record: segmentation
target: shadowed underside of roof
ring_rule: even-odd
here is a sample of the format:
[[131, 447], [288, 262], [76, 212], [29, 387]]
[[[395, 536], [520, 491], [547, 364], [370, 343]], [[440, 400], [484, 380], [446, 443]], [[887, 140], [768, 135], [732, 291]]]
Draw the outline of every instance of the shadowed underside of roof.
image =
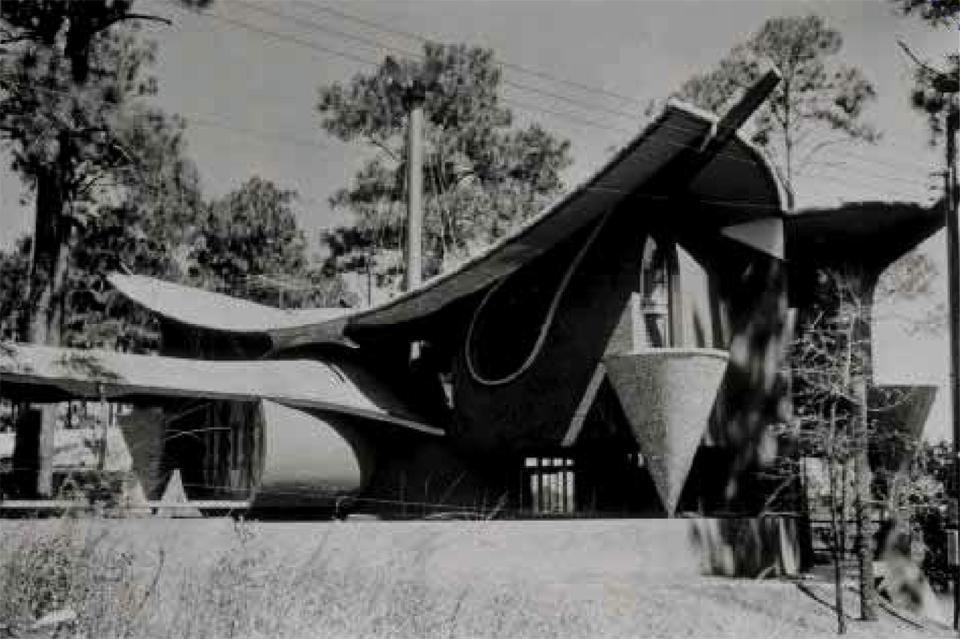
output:
[[356, 416], [409, 428], [433, 435], [442, 435], [443, 431], [420, 417], [380, 382], [365, 372], [350, 370], [338, 365], [310, 360], [211, 361], [5, 343], [0, 350], [0, 381], [5, 395], [19, 394], [29, 399], [97, 398], [103, 395], [110, 398], [137, 397], [218, 399], [239, 401], [265, 399], [293, 407], [315, 409]]
[[[476, 292], [516, 270], [600, 218], [602, 214], [632, 198], [637, 204], [637, 215], [644, 215], [644, 202], [662, 202], [673, 195], [644, 188], [684, 151], [701, 147], [713, 132], [717, 119], [715, 115], [672, 101], [661, 115], [621, 150], [587, 181], [486, 251], [449, 273], [430, 280], [418, 289], [377, 307], [354, 314], [348, 321], [349, 328], [369, 328], [411, 321], [433, 313], [454, 301]], [[759, 217], [781, 215], [783, 198], [781, 187], [769, 165], [759, 151], [737, 134], [687, 186], [684, 201], [698, 204], [717, 219], [703, 221], [707, 224], [735, 224]]]
[[835, 208], [803, 210], [786, 217], [784, 221], [788, 261], [797, 263], [826, 264], [841, 262], [856, 263], [879, 271], [912, 249], [943, 227], [945, 220], [941, 203], [927, 208], [919, 203], [870, 201], [848, 203]]

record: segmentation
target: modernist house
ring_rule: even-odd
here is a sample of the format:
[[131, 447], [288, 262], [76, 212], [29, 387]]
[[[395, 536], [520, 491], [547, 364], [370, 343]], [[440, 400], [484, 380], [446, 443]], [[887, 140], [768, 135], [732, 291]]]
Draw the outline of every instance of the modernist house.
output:
[[[157, 314], [162, 328], [162, 355], [152, 357], [13, 344], [0, 351], [0, 392], [7, 397], [54, 402], [70, 397], [104, 397], [136, 407], [121, 420], [138, 476], [149, 496], [157, 497], [171, 471], [178, 468], [190, 498], [240, 500], [254, 510], [326, 508], [349, 498], [352, 509], [402, 515], [482, 508], [517, 515], [756, 515], [769, 489], [758, 477], [770, 446], [768, 426], [790, 418], [789, 385], [782, 367], [797, 315], [805, 312], [818, 268], [850, 266], [867, 294], [885, 267], [941, 227], [942, 213], [913, 204], [865, 203], [786, 215], [782, 186], [762, 155], [724, 120], [678, 103], [673, 103], [581, 186], [512, 234], [457, 269], [375, 308], [285, 311], [134, 275], [112, 275], [111, 282], [121, 293]], [[924, 409], [910, 418], [923, 423]]]

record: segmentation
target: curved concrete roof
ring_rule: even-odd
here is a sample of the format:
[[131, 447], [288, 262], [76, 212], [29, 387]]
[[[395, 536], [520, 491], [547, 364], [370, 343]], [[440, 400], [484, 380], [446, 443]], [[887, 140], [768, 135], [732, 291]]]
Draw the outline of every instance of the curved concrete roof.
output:
[[787, 216], [783, 222], [786, 239], [786, 255], [788, 262], [800, 264], [823, 264], [855, 262], [878, 272], [909, 251], [940, 229], [945, 223], [942, 203], [928, 207], [912, 202], [865, 201], [846, 203], [836, 207], [803, 210]]
[[[716, 132], [717, 116], [671, 100], [660, 116], [629, 142], [585, 182], [506, 237], [456, 269], [425, 282], [422, 286], [383, 304], [367, 309], [323, 309], [307, 311], [285, 311], [139, 276], [112, 275], [110, 281], [127, 297], [171, 320], [216, 331], [266, 333], [281, 347], [330, 342], [344, 343], [351, 330], [365, 330], [391, 326], [424, 318], [508, 275], [598, 219], [602, 214], [632, 198], [641, 211], [643, 202], [662, 200], [671, 196], [655, 188], [666, 172], [682, 170], [671, 162], [700, 148]], [[729, 225], [765, 216], [782, 215], [783, 189], [765, 158], [751, 143], [738, 134], [686, 185], [685, 201], [698, 203], [717, 225]]]
[[278, 329], [306, 325], [317, 325], [337, 320], [351, 314], [351, 309], [341, 308], [331, 308], [284, 310], [234, 297], [144, 276], [112, 273], [107, 280], [123, 295], [166, 318], [187, 325], [234, 333], [262, 333]]
[[60, 399], [66, 397], [99, 398], [101, 391], [108, 397], [183, 397], [240, 401], [266, 399], [288, 406], [352, 415], [404, 427], [433, 435], [442, 435], [443, 431], [419, 416], [369, 372], [312, 360], [215, 361], [120, 353], [111, 351], [71, 349], [21, 344], [4, 344], [0, 350], [0, 382], [11, 395], [19, 394], [31, 399]]
[[[603, 213], [631, 198], [638, 202], [663, 200], [670, 195], [656, 190], [643, 191], [681, 153], [702, 145], [713, 132], [719, 119], [714, 115], [677, 101], [670, 101], [661, 115], [611, 158], [593, 176], [522, 226], [455, 270], [432, 279], [419, 288], [381, 305], [358, 313], [350, 318], [348, 326], [360, 328], [382, 326], [408, 321], [433, 313], [453, 301], [475, 292], [512, 272], [598, 219]], [[704, 204], [717, 217], [716, 224], [732, 224], [763, 216], [782, 215], [783, 189], [766, 159], [751, 143], [738, 134], [687, 186], [687, 198]]]

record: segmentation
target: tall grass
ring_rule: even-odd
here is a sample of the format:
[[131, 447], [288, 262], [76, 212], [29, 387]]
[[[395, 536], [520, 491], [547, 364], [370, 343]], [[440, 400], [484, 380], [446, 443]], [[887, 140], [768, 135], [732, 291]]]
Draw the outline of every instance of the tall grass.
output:
[[[829, 610], [802, 596], [792, 584], [717, 580], [657, 571], [654, 562], [676, 563], [659, 549], [635, 541], [623, 522], [610, 523], [619, 536], [591, 541], [578, 526], [558, 533], [556, 527], [533, 525], [520, 536], [504, 533], [521, 527], [493, 522], [265, 525], [214, 521], [66, 519], [58, 521], [0, 521], [0, 637], [153, 638], [196, 639], [290, 637], [426, 637], [442, 639], [467, 637], [774, 636], [780, 638], [834, 635]], [[618, 569], [610, 559], [642, 554], [642, 572]], [[67, 621], [35, 628], [37, 621], [56, 613]], [[853, 626], [851, 636], [872, 636], [879, 628]], [[585, 525], [587, 530], [603, 530], [602, 524]]]
[[[429, 541], [377, 565], [366, 565], [360, 557], [342, 561], [337, 549], [328, 549], [322, 535], [308, 556], [286, 557], [284, 550], [262, 543], [252, 525], [235, 524], [224, 545], [211, 551], [205, 560], [180, 565], [165, 561], [166, 551], [147, 552], [105, 533], [110, 522], [65, 519], [41, 533], [24, 526], [0, 536], [0, 635], [24, 636], [213, 638], [346, 636], [383, 637], [538, 636], [589, 635], [585, 624], [578, 629], [560, 610], [555, 619], [530, 618], [522, 594], [502, 592], [488, 596], [462, 584], [450, 590], [430, 584], [426, 571]], [[73, 613], [71, 620], [38, 630], [37, 620], [66, 611]]]
[[[143, 579], [131, 553], [107, 547], [104, 543], [105, 531], [96, 533], [72, 519], [62, 519], [54, 530], [38, 534], [25, 534], [18, 539], [5, 535], [0, 538], [0, 628], [13, 635], [34, 630], [39, 625], [57, 633], [64, 624], [86, 636], [107, 636], [126, 637], [135, 635], [137, 618], [155, 590], [163, 559], [161, 554], [152, 579]], [[59, 614], [68, 618], [61, 624], [43, 624], [44, 617]]]

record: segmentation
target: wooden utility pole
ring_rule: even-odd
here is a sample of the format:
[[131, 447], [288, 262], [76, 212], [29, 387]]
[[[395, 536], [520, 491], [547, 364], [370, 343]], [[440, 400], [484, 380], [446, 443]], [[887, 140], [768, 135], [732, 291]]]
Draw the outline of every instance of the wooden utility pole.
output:
[[[960, 562], [958, 558], [958, 501], [960, 497], [960, 242], [957, 212], [958, 194], [956, 158], [958, 123], [960, 119], [960, 106], [957, 101], [960, 90], [960, 76], [937, 71], [919, 60], [901, 40], [900, 46], [915, 63], [929, 76], [932, 87], [939, 93], [949, 96], [946, 111], [946, 159], [944, 209], [947, 250], [949, 326], [949, 356], [950, 360], [949, 379], [951, 403], [953, 491], [950, 500], [949, 519], [947, 529], [948, 553], [948, 564], [953, 574], [954, 602], [953, 629], [960, 630]], [[960, 40], [958, 40], [958, 54], [960, 54]]]
[[[960, 385], [960, 307], [960, 239], [958, 239], [958, 222], [956, 208], [956, 151], [957, 117], [955, 100], [951, 99], [950, 106], [947, 110], [946, 159], [944, 211], [947, 237], [948, 291], [949, 321], [949, 349], [950, 359], [949, 380], [951, 399], [951, 414], [953, 447], [954, 501], [958, 499], [960, 488]], [[956, 565], [956, 558], [952, 557], [954, 576], [954, 614], [953, 625], [954, 629], [960, 629], [960, 567]], [[956, 540], [956, 520], [949, 522], [953, 529], [948, 533]]]
[[405, 102], [408, 112], [407, 172], [407, 212], [405, 290], [410, 291], [420, 286], [422, 276], [422, 151], [423, 105], [425, 98], [425, 90], [418, 81], [405, 90]]
[[[939, 79], [943, 91], [951, 93], [946, 112], [946, 144], [945, 207], [947, 243], [950, 372], [949, 377], [951, 400], [954, 490], [952, 498], [955, 505], [960, 498], [960, 384], [960, 314], [960, 245], [960, 239], [958, 235], [957, 194], [956, 141], [960, 107], [957, 103], [957, 91], [960, 87], [960, 78], [951, 78], [942, 73]], [[960, 631], [960, 563], [956, 558], [958, 521], [954, 520], [949, 522], [952, 529], [947, 532], [952, 541], [953, 556], [949, 557], [954, 576], [954, 605], [953, 628]], [[956, 518], [957, 509], [954, 505], [951, 515]]]
[[854, 500], [856, 547], [858, 570], [858, 586], [861, 608], [860, 619], [864, 621], [878, 621], [878, 595], [874, 575], [874, 540], [873, 510], [871, 496], [869, 451], [869, 389], [873, 382], [873, 357], [871, 339], [872, 307], [875, 278], [861, 271], [851, 284], [856, 288], [854, 294], [858, 296], [856, 318], [853, 330], [854, 343], [849, 347], [860, 362], [861, 370], [853, 381], [854, 396], [859, 404], [855, 418], [854, 489]]
[[405, 69], [389, 55], [384, 62], [389, 84], [397, 91], [408, 114], [406, 172], [407, 196], [407, 214], [405, 260], [404, 290], [409, 291], [418, 287], [422, 279], [422, 233], [423, 131], [424, 107], [427, 91], [434, 91], [437, 87], [438, 68], [428, 64], [410, 77], [410, 69]]

